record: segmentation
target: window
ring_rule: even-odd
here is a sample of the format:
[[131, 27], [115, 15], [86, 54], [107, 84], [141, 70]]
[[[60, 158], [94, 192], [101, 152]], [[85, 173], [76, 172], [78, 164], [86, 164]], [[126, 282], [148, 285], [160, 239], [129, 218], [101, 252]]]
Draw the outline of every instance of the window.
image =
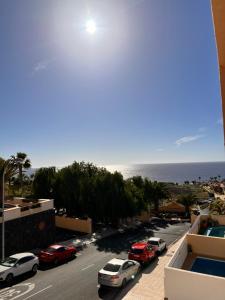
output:
[[131, 253], [136, 254], [143, 254], [144, 250], [143, 249], [139, 249], [131, 248]]
[[65, 248], [63, 247], [61, 247], [57, 249], [57, 252], [61, 252], [60, 253], [65, 251]]
[[19, 265], [21, 265], [33, 259], [35, 257], [31, 256], [29, 256], [21, 258], [18, 262]]
[[103, 269], [104, 270], [112, 272], [118, 272], [121, 266], [119, 265], [109, 263], [107, 264], [106, 265]]
[[134, 262], [130, 261], [128, 261], [128, 267], [130, 267], [134, 266]]
[[158, 246], [159, 242], [158, 244], [158, 241], [152, 241], [154, 240], [151, 241], [150, 239], [149, 244], [153, 245]]
[[129, 268], [129, 263], [127, 262], [125, 262], [122, 268], [124, 270], [125, 270]]
[[0, 262], [0, 265], [7, 267], [12, 267], [16, 264], [17, 260], [18, 259], [11, 257], [9, 257], [4, 260]]

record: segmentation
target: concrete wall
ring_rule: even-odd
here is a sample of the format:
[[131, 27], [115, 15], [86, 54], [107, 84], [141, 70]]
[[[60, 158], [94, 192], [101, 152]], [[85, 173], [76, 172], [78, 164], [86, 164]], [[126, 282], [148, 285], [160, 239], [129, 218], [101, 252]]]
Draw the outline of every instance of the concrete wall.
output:
[[225, 216], [223, 215], [211, 215], [211, 219], [215, 220], [213, 221], [219, 221], [217, 222], [221, 225], [225, 225]]
[[[198, 233], [200, 228], [200, 224], [202, 221], [206, 221], [210, 219], [214, 221], [217, 221], [219, 225], [225, 226], [225, 215], [201, 215], [197, 216], [193, 214], [191, 216], [191, 222], [192, 226], [190, 230], [188, 231], [194, 233]], [[196, 230], [191, 231], [192, 228], [195, 228]], [[198, 231], [196, 231], [197, 229], [198, 227]]]
[[62, 216], [55, 216], [56, 226], [62, 228], [70, 230], [82, 232], [87, 233], [92, 233], [92, 221], [89, 217], [87, 220], [77, 219], [79, 218], [73, 218]]
[[200, 215], [198, 216], [192, 214], [191, 217], [191, 223], [192, 225], [188, 232], [190, 233], [197, 234], [199, 232], [201, 220], [201, 216]]
[[184, 236], [183, 240], [170, 261], [168, 264], [169, 267], [180, 268], [181, 268], [186, 258], [188, 253], [187, 242], [185, 237]]
[[218, 258], [225, 259], [225, 238], [209, 237], [199, 235], [191, 234], [187, 234], [187, 244], [191, 246], [192, 252], [197, 253], [195, 254]]
[[165, 297], [169, 300], [198, 300], [202, 299], [207, 300], [225, 300], [225, 280], [224, 278], [207, 275], [177, 269], [168, 267], [166, 267], [165, 270], [164, 286], [165, 292]]

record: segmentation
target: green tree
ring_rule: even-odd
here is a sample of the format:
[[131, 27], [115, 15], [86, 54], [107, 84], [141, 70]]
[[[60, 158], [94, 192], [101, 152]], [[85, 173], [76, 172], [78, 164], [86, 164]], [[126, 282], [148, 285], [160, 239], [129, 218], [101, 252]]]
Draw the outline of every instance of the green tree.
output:
[[12, 156], [12, 158], [16, 163], [18, 170], [18, 176], [20, 184], [20, 193], [22, 197], [23, 191], [23, 172], [31, 167], [31, 162], [29, 158], [28, 158], [26, 153], [21, 152], [17, 152], [16, 156]]
[[41, 168], [37, 170], [34, 176], [32, 188], [34, 197], [39, 198], [53, 198], [53, 194], [54, 186], [56, 178], [56, 171], [55, 167], [50, 167], [48, 168]]
[[2, 179], [3, 173], [4, 171], [4, 182], [6, 186], [7, 182], [10, 182], [11, 178], [17, 174], [18, 174], [17, 160], [16, 159], [14, 156], [12, 156], [7, 160], [2, 159], [4, 158], [0, 158], [0, 200], [2, 203], [2, 196], [3, 188], [2, 183], [3, 183]]
[[167, 189], [165, 184], [160, 182], [154, 181], [152, 184], [152, 191], [151, 202], [153, 203], [155, 212], [158, 213], [159, 209], [159, 206], [162, 201], [169, 198], [169, 193]]
[[196, 204], [196, 196], [193, 194], [184, 194], [186, 195], [182, 195], [178, 200], [178, 202], [185, 206], [185, 210], [187, 215], [191, 214], [190, 213], [190, 207], [194, 204]]

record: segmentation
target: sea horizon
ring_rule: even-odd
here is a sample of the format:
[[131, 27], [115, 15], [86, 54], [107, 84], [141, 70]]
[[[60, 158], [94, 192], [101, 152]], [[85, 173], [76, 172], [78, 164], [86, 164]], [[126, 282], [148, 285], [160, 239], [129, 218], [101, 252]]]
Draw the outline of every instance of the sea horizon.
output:
[[[105, 165], [101, 164], [96, 164], [96, 166], [106, 168], [108, 171], [113, 172], [117, 171], [121, 173], [125, 179], [135, 176], [140, 176], [149, 178], [150, 180], [154, 180], [164, 182], [173, 182], [182, 183], [185, 181], [190, 181], [199, 180], [199, 176], [201, 180], [210, 180], [210, 177], [216, 177], [220, 176], [221, 179], [225, 178], [225, 161], [214, 161], [210, 162], [194, 162], [156, 163], [148, 163], [116, 164], [109, 164]], [[32, 168], [26, 173], [33, 174], [38, 168]], [[62, 167], [55, 167], [60, 169], [64, 167]]]

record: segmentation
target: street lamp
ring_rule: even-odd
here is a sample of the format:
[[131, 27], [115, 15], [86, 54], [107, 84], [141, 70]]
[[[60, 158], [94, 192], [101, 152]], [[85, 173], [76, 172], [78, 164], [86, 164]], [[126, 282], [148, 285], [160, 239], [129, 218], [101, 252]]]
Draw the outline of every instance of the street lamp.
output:
[[2, 260], [6, 259], [5, 258], [5, 222], [4, 215], [5, 197], [5, 174], [9, 164], [15, 161], [14, 160], [12, 157], [10, 159], [6, 160], [3, 166], [2, 177], [2, 209]]
[[2, 260], [6, 259], [5, 258], [5, 228], [4, 215], [4, 211], [5, 195], [4, 185], [5, 169], [5, 165], [3, 166], [2, 181]]

